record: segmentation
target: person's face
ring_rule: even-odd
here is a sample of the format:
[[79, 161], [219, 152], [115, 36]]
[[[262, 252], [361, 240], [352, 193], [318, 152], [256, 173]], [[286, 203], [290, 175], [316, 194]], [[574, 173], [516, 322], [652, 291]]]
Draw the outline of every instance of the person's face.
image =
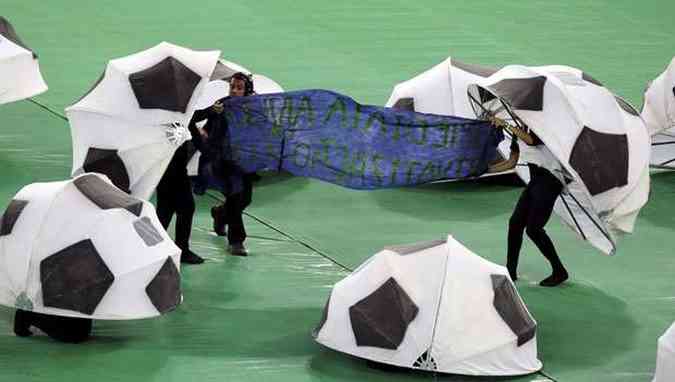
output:
[[238, 97], [246, 95], [245, 94], [245, 83], [243, 80], [239, 79], [233, 79], [230, 84], [230, 91], [229, 95]]

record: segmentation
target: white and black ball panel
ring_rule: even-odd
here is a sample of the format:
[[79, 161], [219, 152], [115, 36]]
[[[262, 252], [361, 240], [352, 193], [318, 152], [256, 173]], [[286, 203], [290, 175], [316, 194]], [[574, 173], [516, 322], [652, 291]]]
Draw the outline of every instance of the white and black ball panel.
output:
[[[316, 337], [317, 341], [338, 350], [355, 354], [349, 350], [357, 347], [357, 341], [351, 323], [345, 328], [344, 323], [350, 323], [350, 308], [385, 284], [391, 278], [395, 279], [399, 286], [416, 306], [430, 305], [439, 298], [440, 286], [433, 292], [423, 286], [431, 280], [435, 280], [440, 284], [441, 272], [429, 272], [425, 274], [411, 271], [417, 268], [442, 269], [444, 260], [441, 256], [426, 255], [428, 251], [420, 251], [421, 255], [414, 254], [400, 255], [389, 250], [383, 250], [369, 259], [349, 276], [336, 284], [331, 293], [327, 317]], [[427, 349], [431, 339], [435, 312], [420, 309], [407, 327], [402, 341], [398, 346], [399, 351], [382, 347], [360, 347], [368, 354], [365, 358], [388, 361], [393, 364], [400, 363], [411, 364]], [[348, 330], [344, 334], [335, 336], [335, 334], [344, 330]], [[405, 268], [406, 272], [398, 271]], [[411, 348], [415, 351], [409, 352]]]
[[129, 82], [141, 109], [160, 109], [177, 112], [185, 113], [194, 91], [201, 80], [200, 76], [176, 58], [169, 56], [158, 63], [148, 68], [129, 75]]
[[395, 279], [391, 277], [371, 293], [360, 300], [349, 308], [350, 323], [357, 346], [369, 346], [387, 349], [396, 350], [403, 340], [409, 325], [415, 318], [419, 312], [419, 308]]
[[84, 172], [99, 173], [107, 176], [112, 182], [116, 186], [120, 189], [128, 192], [130, 188], [130, 178], [125, 163], [118, 154], [118, 150], [114, 149], [104, 149], [91, 146], [88, 150], [82, 166]]
[[[174, 275], [173, 286], [180, 285], [178, 260], [180, 252], [161, 225], [151, 204], [130, 197], [113, 187], [104, 176], [96, 174], [85, 174], [73, 181], [34, 184], [24, 188], [16, 197], [28, 201], [10, 235], [0, 237], [2, 244], [0, 248], [1, 272], [8, 272], [0, 280], [0, 302], [9, 306], [32, 306], [35, 311], [58, 315], [107, 319], [124, 319], [150, 317], [171, 310], [170, 301], [180, 301], [180, 289], [173, 287], [173, 298], [162, 300], [163, 304], [155, 305], [146, 292], [147, 286], [155, 279], [162, 279], [160, 290], [167, 290], [165, 286]], [[74, 296], [58, 292], [58, 285], [72, 286], [76, 281], [69, 272], [77, 268], [76, 275], [82, 277], [79, 281], [101, 280], [91, 287], [93, 295]], [[113, 190], [114, 198], [101, 200], [99, 195], [92, 195], [90, 190], [84, 193], [75, 183], [78, 179], [91, 179], [95, 177], [104, 194]], [[64, 261], [64, 253], [77, 253], [71, 258], [82, 262], [74, 265]], [[174, 272], [159, 272], [170, 256]], [[48, 285], [43, 291], [41, 279]], [[100, 269], [106, 268], [109, 274]]]
[[532, 111], [543, 111], [544, 86], [547, 79], [544, 75], [527, 78], [509, 78], [503, 79], [489, 86], [494, 93], [503, 99], [514, 109]]
[[570, 165], [577, 171], [592, 196], [599, 194], [614, 188], [628, 185], [628, 166], [629, 156], [628, 139], [625, 134], [608, 134], [598, 132], [588, 127], [584, 126], [576, 141], [569, 158]]
[[180, 274], [172, 259], [168, 257], [160, 269], [146, 287], [146, 292], [150, 300], [160, 314], [166, 313], [176, 308], [181, 301], [182, 295], [180, 285]]
[[490, 274], [493, 287], [494, 296], [493, 303], [495, 309], [504, 321], [518, 338], [517, 345], [521, 346], [535, 337], [536, 331], [536, 324], [525, 307], [508, 276], [501, 274]]
[[75, 311], [87, 315], [92, 315], [114, 281], [114, 276], [105, 263], [92, 241], [87, 239], [76, 243], [48, 256], [40, 262], [40, 281], [42, 288], [42, 303], [46, 307]]

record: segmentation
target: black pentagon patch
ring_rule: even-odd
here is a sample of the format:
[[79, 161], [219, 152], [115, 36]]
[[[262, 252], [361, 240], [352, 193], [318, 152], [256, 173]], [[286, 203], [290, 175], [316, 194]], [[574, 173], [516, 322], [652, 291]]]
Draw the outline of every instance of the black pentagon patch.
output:
[[452, 58], [451, 63], [454, 67], [458, 68], [475, 75], [482, 77], [488, 77], [500, 70], [497, 68], [465, 63]]
[[411, 111], [415, 111], [415, 109], [414, 98], [408, 97], [404, 98], [399, 98], [396, 102], [392, 107], [392, 108], [402, 110]]
[[316, 338], [323, 327], [327, 319], [330, 304], [331, 294], [328, 298], [325, 304], [321, 319], [319, 323], [314, 329], [312, 332], [312, 337]]
[[0, 16], [0, 35], [3, 36], [17, 45], [22, 47], [27, 50], [31, 51], [34, 59], [38, 58], [37, 54], [24, 43], [18, 35], [15, 30], [12, 24], [4, 17]]
[[133, 225], [136, 232], [148, 247], [154, 246], [160, 243], [164, 240], [159, 232], [152, 223], [149, 217], [146, 216], [134, 222]]
[[127, 194], [112, 186], [97, 176], [91, 174], [87, 174], [74, 179], [74, 184], [83, 195], [103, 210], [118, 208], [125, 209], [136, 216], [140, 216], [143, 208], [143, 202], [140, 200]]
[[493, 305], [500, 316], [518, 338], [517, 345], [520, 346], [531, 340], [536, 335], [536, 324], [527, 311], [524, 305], [518, 296], [515, 289], [507, 276], [498, 274], [491, 274], [492, 283], [494, 294]]
[[11, 234], [13, 228], [22, 212], [28, 203], [28, 201], [15, 199], [10, 202], [10, 203], [1, 217], [0, 215], [0, 236], [5, 236]]
[[540, 111], [543, 109], [543, 91], [546, 80], [546, 76], [538, 76], [533, 78], [511, 79], [504, 79], [488, 87], [496, 93], [496, 94], [507, 102], [512, 108], [521, 110]]
[[92, 314], [114, 281], [114, 276], [100, 256], [90, 239], [81, 241], [45, 258], [40, 264], [40, 277], [44, 306], [75, 311], [88, 315]]
[[601, 133], [584, 126], [574, 145], [570, 156], [569, 163], [579, 174], [591, 195], [596, 195], [616, 187], [625, 186], [628, 182], [628, 140], [625, 134], [611, 134]]
[[184, 113], [191, 98], [194, 90], [200, 81], [201, 77], [179, 61], [172, 57], [168, 57], [155, 65], [147, 69], [129, 75], [129, 80], [134, 93], [141, 109], [160, 109]]
[[639, 117], [640, 115], [635, 109], [635, 108], [622, 98], [617, 96], [614, 96], [615, 99], [617, 103], [623, 110], [632, 115], [635, 116]]
[[111, 180], [114, 185], [125, 192], [129, 193], [130, 181], [129, 176], [124, 163], [117, 153], [117, 150], [109, 149], [103, 149], [92, 147], [90, 147], [86, 155], [83, 167], [84, 172], [93, 172], [105, 175]]
[[127, 194], [112, 186], [97, 176], [92, 174], [86, 174], [74, 180], [75, 186], [84, 196], [103, 210], [119, 208], [124, 209], [128, 211], [136, 216], [140, 216], [143, 208], [143, 202]]
[[598, 86], [604, 87], [604, 85], [597, 80], [586, 72], [582, 72], [582, 79]]
[[349, 313], [352, 329], [358, 346], [369, 346], [396, 350], [403, 340], [408, 326], [417, 315], [419, 309], [397, 282], [393, 278], [389, 278], [385, 283], [372, 293], [349, 308]]
[[180, 274], [172, 259], [169, 257], [152, 280], [146, 287], [146, 293], [155, 307], [161, 314], [173, 310], [179, 305], [181, 301]]

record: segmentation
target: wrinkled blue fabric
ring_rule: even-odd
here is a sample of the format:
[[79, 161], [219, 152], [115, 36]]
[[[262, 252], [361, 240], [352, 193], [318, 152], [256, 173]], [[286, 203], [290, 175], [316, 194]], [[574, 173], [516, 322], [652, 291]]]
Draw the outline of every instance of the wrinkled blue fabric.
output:
[[[269, 170], [289, 172], [294, 175], [315, 178], [354, 189], [372, 189], [415, 185], [443, 179], [456, 179], [477, 176], [485, 172], [489, 163], [497, 156], [497, 146], [503, 138], [502, 133], [487, 122], [456, 117], [435, 115], [360, 104], [348, 97], [326, 90], [306, 90], [274, 94], [229, 98], [224, 101], [225, 111], [222, 115], [230, 134], [223, 134], [229, 141], [230, 155], [239, 168], [246, 173]], [[206, 180], [206, 187], [218, 189], [217, 180], [207, 173], [199, 175]]]

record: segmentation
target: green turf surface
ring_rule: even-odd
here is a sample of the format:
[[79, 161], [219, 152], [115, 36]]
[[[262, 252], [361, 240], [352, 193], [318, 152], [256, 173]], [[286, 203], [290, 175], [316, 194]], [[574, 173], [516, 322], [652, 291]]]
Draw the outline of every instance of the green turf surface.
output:
[[[175, 312], [155, 320], [95, 323], [95, 339], [82, 346], [65, 346], [40, 337], [22, 340], [11, 335], [11, 310], [0, 309], [0, 380], [248, 381], [447, 380], [476, 380], [423, 374], [388, 374], [367, 369], [361, 361], [324, 349], [312, 342], [309, 332], [316, 323], [331, 285], [384, 245], [435, 239], [450, 233], [480, 255], [498, 263], [504, 263], [505, 226], [520, 189], [512, 185], [492, 182], [439, 184], [416, 188], [368, 192], [348, 190], [312, 180], [276, 176], [266, 177], [256, 189], [247, 224], [251, 257], [242, 259], [225, 255], [223, 240], [209, 234], [211, 199], [201, 198], [193, 241], [194, 250], [208, 259], [205, 265], [183, 268], [185, 303]], [[483, 1], [479, 2], [449, 1], [238, 1], [193, 3], [116, 0], [42, 2], [22, 0], [2, 0], [0, 14], [10, 19], [26, 42], [37, 52], [50, 90], [35, 100], [59, 113], [91, 87], [109, 59], [139, 51], [164, 40], [200, 49], [222, 49], [224, 57], [275, 79], [287, 89], [324, 88], [343, 92], [365, 103], [384, 104], [393, 85], [451, 56], [478, 64], [565, 64], [580, 67], [640, 107], [643, 86], [660, 72], [675, 53], [672, 23], [673, 1]], [[548, 227], [573, 277], [565, 287], [549, 290], [532, 285], [548, 274], [547, 265], [528, 241], [523, 250], [519, 291], [539, 323], [538, 342], [545, 373], [558, 381], [650, 381], [654, 365], [657, 338], [675, 318], [675, 264], [670, 243], [675, 225], [675, 173], [653, 174], [651, 199], [638, 220], [636, 233], [621, 242], [616, 258], [599, 255], [553, 218]], [[26, 183], [65, 179], [70, 169], [70, 140], [67, 122], [26, 100], [0, 107], [0, 209]], [[518, 381], [545, 380], [536, 373]]]

